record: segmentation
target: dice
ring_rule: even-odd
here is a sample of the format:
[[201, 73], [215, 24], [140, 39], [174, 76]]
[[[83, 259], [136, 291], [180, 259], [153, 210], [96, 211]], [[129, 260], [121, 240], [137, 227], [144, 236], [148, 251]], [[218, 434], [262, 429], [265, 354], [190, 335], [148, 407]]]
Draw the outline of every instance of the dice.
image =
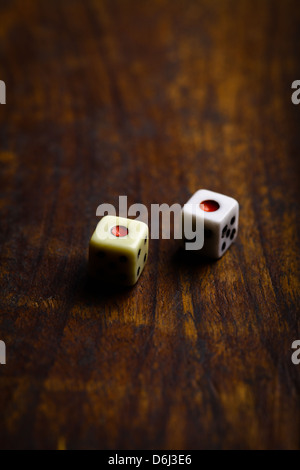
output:
[[188, 202], [186, 208], [185, 205], [182, 212], [183, 218], [183, 224], [185, 219], [185, 213], [188, 213], [190, 205], [193, 205], [196, 209], [193, 217], [204, 217], [204, 245], [198, 252], [209, 257], [218, 259], [225, 253], [235, 239], [238, 231], [239, 205], [235, 199], [209, 190], [201, 189], [194, 194]]
[[101, 282], [131, 286], [137, 282], [145, 266], [148, 257], [149, 241], [149, 228], [144, 222], [113, 216], [105, 216], [100, 221], [90, 241], [89, 250], [89, 272], [90, 276]]

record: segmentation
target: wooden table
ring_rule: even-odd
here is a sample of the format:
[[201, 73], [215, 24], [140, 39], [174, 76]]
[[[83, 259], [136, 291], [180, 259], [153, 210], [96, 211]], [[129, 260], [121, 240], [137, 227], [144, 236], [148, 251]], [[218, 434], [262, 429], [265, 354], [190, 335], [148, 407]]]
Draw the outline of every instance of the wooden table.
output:
[[[292, 342], [299, 339], [299, 195], [300, 107], [291, 103], [291, 83], [299, 78], [300, 7], [297, 1], [254, 0], [154, 1], [1, 0], [0, 8], [0, 77], [7, 85], [7, 105], [0, 105], [1, 219], [0, 235], [1, 291], [0, 338], [6, 344], [7, 364], [0, 366], [1, 413], [0, 420], [0, 448], [197, 449], [297, 449], [300, 442], [300, 366], [292, 363]], [[131, 290], [92, 288], [86, 275], [88, 241], [97, 223], [96, 208], [103, 202], [117, 205], [119, 195], [127, 195], [129, 204], [184, 204], [198, 188], [207, 188], [232, 196], [240, 202], [240, 231], [237, 241], [221, 260], [199, 262], [192, 257], [179, 255], [177, 240], [152, 240], [149, 261], [139, 283]]]

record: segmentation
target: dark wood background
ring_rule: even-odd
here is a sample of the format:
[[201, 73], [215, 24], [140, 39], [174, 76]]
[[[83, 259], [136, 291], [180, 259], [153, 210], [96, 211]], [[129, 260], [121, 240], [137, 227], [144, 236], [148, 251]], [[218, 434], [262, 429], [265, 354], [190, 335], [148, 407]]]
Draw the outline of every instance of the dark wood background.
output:
[[[0, 0], [0, 78], [7, 84], [7, 104], [0, 106], [0, 141], [1, 182], [0, 193], [1, 293], [0, 338], [7, 346], [7, 364], [0, 366], [0, 448], [205, 449], [295, 449], [300, 447], [300, 367], [291, 363], [291, 343], [299, 338], [299, 196], [300, 108], [291, 103], [291, 83], [299, 77], [300, 10], [298, 1], [255, 0], [155, 1]], [[236, 243], [221, 260], [200, 262], [179, 254], [177, 241], [152, 240], [148, 264], [137, 286], [130, 290], [92, 288], [86, 276], [87, 245], [97, 222], [96, 209], [103, 202], [117, 204], [119, 195], [127, 195], [130, 203], [183, 203], [199, 188], [211, 189], [232, 196], [240, 202], [240, 232]]]

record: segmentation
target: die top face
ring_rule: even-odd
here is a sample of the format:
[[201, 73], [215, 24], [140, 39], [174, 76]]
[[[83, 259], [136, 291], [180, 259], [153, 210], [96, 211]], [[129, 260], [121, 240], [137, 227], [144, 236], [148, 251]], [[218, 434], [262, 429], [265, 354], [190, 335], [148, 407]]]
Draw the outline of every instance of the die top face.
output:
[[236, 211], [238, 216], [238, 202], [232, 198], [219, 193], [214, 192], [209, 190], [201, 189], [196, 192], [190, 199], [187, 203], [187, 209], [191, 205], [195, 205], [195, 215], [204, 216], [206, 222], [210, 221], [215, 224], [221, 224], [231, 211]]
[[147, 225], [143, 222], [114, 216], [104, 216], [98, 224], [90, 242], [90, 247], [96, 248], [100, 246], [112, 252], [131, 254], [136, 251], [141, 243], [148, 243], [149, 230]]

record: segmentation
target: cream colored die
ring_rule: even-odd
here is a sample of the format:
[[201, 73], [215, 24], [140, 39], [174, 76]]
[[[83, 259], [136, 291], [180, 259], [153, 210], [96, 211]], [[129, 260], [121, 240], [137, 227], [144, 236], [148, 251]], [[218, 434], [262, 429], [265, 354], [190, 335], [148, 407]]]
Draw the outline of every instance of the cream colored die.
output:
[[89, 274], [93, 277], [100, 281], [131, 286], [137, 282], [145, 266], [148, 257], [149, 241], [149, 231], [148, 226], [144, 223], [139, 221], [113, 216], [105, 216], [100, 221], [90, 241], [89, 250]]

